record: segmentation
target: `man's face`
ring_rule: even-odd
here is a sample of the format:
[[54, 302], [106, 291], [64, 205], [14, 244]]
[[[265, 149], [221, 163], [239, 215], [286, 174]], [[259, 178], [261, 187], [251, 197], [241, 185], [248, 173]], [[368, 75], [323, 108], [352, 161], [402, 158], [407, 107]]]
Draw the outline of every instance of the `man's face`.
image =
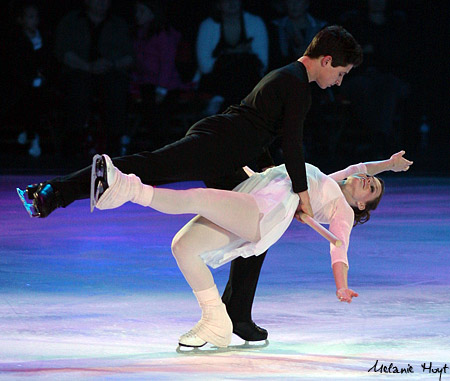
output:
[[320, 88], [325, 89], [334, 85], [340, 86], [342, 82], [344, 75], [348, 74], [354, 65], [350, 64], [344, 67], [342, 66], [333, 67], [331, 64], [332, 60], [331, 56], [327, 56], [322, 58], [321, 59], [321, 64], [319, 72], [316, 81]]

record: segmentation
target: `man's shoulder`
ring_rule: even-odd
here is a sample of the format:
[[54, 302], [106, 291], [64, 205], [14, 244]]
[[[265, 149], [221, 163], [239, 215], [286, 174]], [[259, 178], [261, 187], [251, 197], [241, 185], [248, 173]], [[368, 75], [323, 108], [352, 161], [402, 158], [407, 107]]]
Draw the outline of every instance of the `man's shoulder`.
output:
[[299, 61], [294, 61], [294, 62], [273, 70], [273, 71], [268, 74], [282, 81], [293, 81], [293, 83], [302, 84], [308, 84], [308, 79], [305, 70], [303, 70], [302, 65]]

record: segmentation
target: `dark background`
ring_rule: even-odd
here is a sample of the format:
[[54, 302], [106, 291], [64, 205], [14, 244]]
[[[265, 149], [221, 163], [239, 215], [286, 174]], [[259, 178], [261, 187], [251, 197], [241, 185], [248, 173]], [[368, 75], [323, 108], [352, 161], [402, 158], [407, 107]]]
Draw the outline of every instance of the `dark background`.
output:
[[[408, 26], [408, 54], [402, 58], [402, 64], [411, 87], [411, 97], [403, 113], [402, 139], [401, 144], [415, 164], [409, 173], [421, 175], [450, 175], [449, 84], [449, 61], [448, 57], [449, 37], [449, 10], [448, 1], [410, 0], [406, 1], [390, 1], [390, 6], [405, 13]], [[0, 157], [0, 169], [5, 173], [47, 171], [63, 172], [89, 162], [89, 160], [71, 163], [55, 161], [51, 151], [45, 152], [38, 158], [28, 157], [26, 151], [14, 145], [9, 135], [14, 128], [1, 120], [2, 133], [0, 137], [1, 150]], [[203, 19], [208, 16], [208, 2], [197, 0], [167, 0], [166, 4], [171, 22], [184, 36], [187, 40], [195, 41], [198, 26]], [[343, 12], [360, 6], [361, 1], [355, 0], [311, 0], [310, 14], [331, 24], [335, 23]], [[320, 166], [325, 172], [354, 162], [373, 159], [363, 150], [354, 149], [346, 151], [335, 159], [330, 157], [329, 152], [312, 153], [305, 160]], [[49, 0], [38, 2], [41, 8], [41, 28], [53, 33], [59, 19], [68, 11], [81, 5], [81, 1], [70, 0], [64, 1]], [[252, 13], [260, 15], [266, 20], [271, 18], [266, 2], [257, 0], [243, 0], [244, 9]], [[113, 11], [131, 21], [132, 13], [131, 2], [125, 1], [113, 0]], [[420, 127], [423, 115], [426, 115], [430, 127], [429, 144], [426, 148], [421, 147], [421, 138]], [[8, 23], [7, 3], [3, 1], [0, 10], [0, 36], [5, 34]], [[1, 80], [9, 74], [2, 70]], [[1, 90], [1, 98], [9, 96]], [[365, 144], [356, 140], [356, 144]], [[320, 146], [321, 142], [313, 141]]]

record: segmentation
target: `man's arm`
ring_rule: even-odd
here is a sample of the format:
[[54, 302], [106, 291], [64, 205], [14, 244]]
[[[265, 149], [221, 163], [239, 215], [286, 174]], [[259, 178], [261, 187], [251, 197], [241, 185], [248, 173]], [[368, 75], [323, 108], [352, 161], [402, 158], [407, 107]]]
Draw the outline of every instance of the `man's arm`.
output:
[[[313, 214], [307, 189], [307, 180], [303, 148], [303, 125], [306, 115], [309, 110], [311, 102], [310, 90], [307, 84], [301, 84], [298, 86], [292, 86], [288, 82], [284, 84], [288, 88], [285, 107], [284, 111], [283, 124], [282, 148], [287, 170], [292, 181], [293, 191], [299, 195], [300, 200], [299, 205], [295, 214], [295, 218], [300, 221], [300, 212], [304, 212], [313, 218]], [[288, 80], [293, 80], [288, 76]]]

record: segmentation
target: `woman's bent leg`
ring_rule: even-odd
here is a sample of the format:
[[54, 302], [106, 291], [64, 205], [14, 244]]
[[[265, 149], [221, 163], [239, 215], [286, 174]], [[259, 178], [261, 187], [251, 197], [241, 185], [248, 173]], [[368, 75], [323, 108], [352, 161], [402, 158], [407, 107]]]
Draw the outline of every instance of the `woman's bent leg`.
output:
[[172, 252], [182, 273], [193, 290], [202, 311], [202, 318], [190, 331], [180, 337], [179, 344], [187, 346], [201, 346], [208, 342], [221, 347], [226, 346], [230, 343], [233, 327], [225, 306], [222, 302], [210, 270], [200, 257], [201, 253], [219, 248], [238, 238], [236, 235], [216, 225], [202, 217], [197, 216], [178, 232], [172, 243]]

